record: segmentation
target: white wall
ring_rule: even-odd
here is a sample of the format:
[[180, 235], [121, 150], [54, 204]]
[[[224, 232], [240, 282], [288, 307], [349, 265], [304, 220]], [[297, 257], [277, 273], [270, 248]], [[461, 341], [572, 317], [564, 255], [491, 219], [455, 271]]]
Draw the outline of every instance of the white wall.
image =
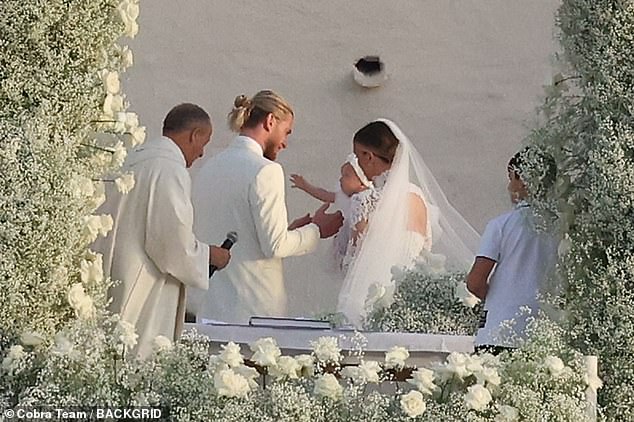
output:
[[[216, 126], [209, 154], [214, 154], [232, 139], [224, 121], [236, 94], [252, 94], [263, 88], [275, 89], [293, 104], [297, 119], [289, 147], [279, 158], [287, 173], [300, 172], [313, 182], [327, 187], [336, 185], [339, 166], [351, 148], [351, 137], [360, 126], [377, 117], [387, 117], [397, 122], [417, 146], [453, 204], [481, 232], [488, 219], [507, 209], [505, 165], [529, 130], [544, 86], [552, 77], [551, 56], [555, 50], [554, 15], [558, 0], [322, 0], [318, 1], [296, 0], [149, 0], [141, 3], [140, 33], [131, 44], [135, 54], [135, 65], [125, 76], [126, 91], [134, 111], [138, 112], [150, 136], [158, 136], [163, 115], [175, 104], [186, 101], [198, 103], [210, 112]], [[325, 241], [316, 255], [286, 260], [287, 285], [293, 313], [306, 313], [333, 306], [339, 286], [327, 277], [314, 275], [329, 247]], [[385, 62], [390, 79], [383, 87], [367, 90], [355, 85], [350, 75], [351, 65], [358, 57], [368, 54], [379, 54]], [[291, 218], [316, 209], [319, 203], [298, 191], [288, 189], [287, 201]]]

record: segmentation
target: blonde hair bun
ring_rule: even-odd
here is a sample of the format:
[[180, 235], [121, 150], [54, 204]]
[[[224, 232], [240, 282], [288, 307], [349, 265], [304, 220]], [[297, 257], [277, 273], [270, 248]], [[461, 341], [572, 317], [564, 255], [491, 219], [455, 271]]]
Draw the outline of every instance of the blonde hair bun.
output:
[[236, 97], [234, 101], [234, 107], [237, 108], [247, 108], [251, 105], [251, 101], [246, 95], [242, 94]]

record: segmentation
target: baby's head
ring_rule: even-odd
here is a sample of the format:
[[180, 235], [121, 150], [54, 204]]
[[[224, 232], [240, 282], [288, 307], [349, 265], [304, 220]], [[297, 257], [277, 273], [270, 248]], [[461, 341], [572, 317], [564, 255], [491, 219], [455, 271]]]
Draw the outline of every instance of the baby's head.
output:
[[342, 191], [348, 196], [358, 193], [368, 188], [372, 184], [367, 178], [358, 164], [357, 158], [354, 154], [350, 154], [348, 158], [341, 168], [340, 186]]

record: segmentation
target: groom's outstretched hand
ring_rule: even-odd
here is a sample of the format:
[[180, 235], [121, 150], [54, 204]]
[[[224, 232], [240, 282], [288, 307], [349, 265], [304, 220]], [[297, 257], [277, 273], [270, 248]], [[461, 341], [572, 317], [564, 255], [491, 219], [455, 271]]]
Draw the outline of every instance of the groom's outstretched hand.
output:
[[288, 230], [294, 230], [298, 228], [302, 227], [311, 223], [312, 221], [310, 214], [306, 214], [305, 216], [300, 217], [295, 220], [288, 226]]
[[339, 230], [343, 223], [343, 217], [340, 211], [333, 213], [326, 213], [326, 209], [329, 207], [330, 203], [325, 203], [316, 211], [314, 216], [312, 219], [312, 223], [316, 224], [319, 228], [321, 238], [327, 238], [336, 234]]

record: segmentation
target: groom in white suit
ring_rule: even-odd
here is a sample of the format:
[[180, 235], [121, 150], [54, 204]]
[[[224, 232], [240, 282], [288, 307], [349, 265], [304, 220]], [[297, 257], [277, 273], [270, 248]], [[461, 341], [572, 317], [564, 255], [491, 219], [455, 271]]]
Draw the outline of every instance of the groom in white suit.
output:
[[237, 231], [239, 240], [233, 248], [231, 264], [222, 272], [213, 276], [208, 292], [201, 292], [194, 309], [199, 320], [203, 318], [236, 323], [247, 323], [251, 316], [286, 316], [287, 299], [283, 276], [282, 258], [305, 254], [315, 249], [319, 239], [335, 235], [343, 221], [341, 213], [325, 214], [325, 207], [320, 208], [313, 217], [307, 216], [294, 221], [289, 226], [285, 201], [284, 173], [281, 165], [275, 162], [278, 153], [287, 146], [287, 139], [292, 131], [294, 116], [291, 107], [283, 98], [271, 91], [261, 91], [250, 99], [242, 95], [235, 99], [234, 108], [228, 117], [230, 128], [239, 134], [228, 148], [207, 162], [200, 170], [193, 183], [194, 231], [202, 242], [220, 243], [229, 231]]

